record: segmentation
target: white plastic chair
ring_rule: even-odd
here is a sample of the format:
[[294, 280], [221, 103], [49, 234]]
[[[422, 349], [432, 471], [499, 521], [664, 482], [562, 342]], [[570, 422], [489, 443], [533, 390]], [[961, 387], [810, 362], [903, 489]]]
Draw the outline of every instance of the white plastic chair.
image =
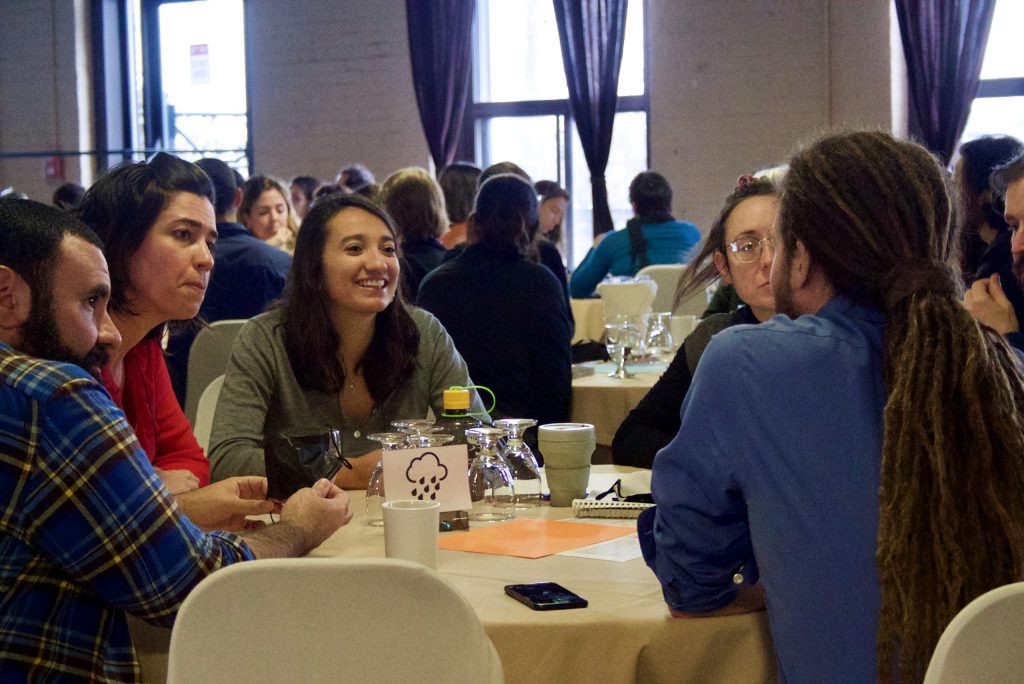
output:
[[213, 322], [200, 330], [194, 340], [189, 352], [185, 410], [186, 417], [194, 425], [196, 420], [199, 400], [203, 392], [216, 377], [225, 374], [233, 342], [241, 328], [247, 321], [243, 319], [232, 319]]
[[672, 304], [680, 277], [685, 268], [685, 264], [658, 264], [644, 267], [637, 272], [637, 277], [644, 276], [650, 277], [657, 285], [656, 294], [652, 304], [652, 312], [672, 312]]
[[1000, 682], [1018, 682], [1024, 680], [1024, 582], [999, 587], [976, 598], [957, 614], [944, 631], [931, 658], [923, 684], [984, 684]]
[[603, 309], [605, 320], [611, 320], [617, 316], [637, 317], [649, 312], [659, 286], [652, 280], [625, 282], [602, 282], [597, 287], [597, 291], [603, 302]]
[[391, 559], [304, 558], [263, 560], [227, 566], [201, 582], [182, 604], [171, 635], [167, 684], [242, 682], [489, 682], [499, 684], [504, 681], [501, 663], [475, 612], [463, 596], [437, 573], [417, 564]]
[[218, 399], [224, 380], [224, 375], [220, 375], [213, 380], [203, 391], [199, 399], [193, 429], [193, 433], [204, 452], [208, 452], [209, 441], [212, 430], [213, 419]]

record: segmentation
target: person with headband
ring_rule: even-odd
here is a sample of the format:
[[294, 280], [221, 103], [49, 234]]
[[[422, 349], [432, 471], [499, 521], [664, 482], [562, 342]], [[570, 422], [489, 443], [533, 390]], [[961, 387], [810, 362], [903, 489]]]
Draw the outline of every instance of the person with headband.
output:
[[960, 281], [945, 172], [924, 148], [880, 132], [854, 132], [825, 136], [793, 156], [781, 191], [771, 283], [779, 315], [757, 326], [737, 325], [716, 335], [704, 352], [682, 409], [680, 432], [654, 459], [651, 490], [657, 506], [640, 514], [638, 530], [645, 559], [658, 577], [671, 612], [679, 617], [749, 611], [767, 606], [780, 682], [840, 681], [869, 682], [921, 681], [942, 630], [968, 602], [992, 588], [1024, 579], [1024, 383], [1019, 358], [994, 331], [978, 326], [958, 300]]

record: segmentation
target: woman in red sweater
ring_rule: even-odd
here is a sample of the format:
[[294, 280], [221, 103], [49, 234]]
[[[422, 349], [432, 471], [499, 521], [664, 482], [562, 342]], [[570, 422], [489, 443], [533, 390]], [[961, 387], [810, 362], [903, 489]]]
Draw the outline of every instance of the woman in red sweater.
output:
[[213, 262], [211, 250], [217, 235], [213, 207], [214, 189], [203, 170], [170, 154], [158, 153], [150, 162], [123, 164], [101, 177], [89, 190], [80, 206], [79, 215], [103, 239], [111, 278], [110, 315], [122, 337], [122, 345], [111, 353], [110, 363], [103, 369], [103, 382], [118, 406], [122, 408], [140, 443], [168, 490], [174, 495], [209, 484], [209, 463], [174, 395], [159, 340], [168, 321], [193, 319], [202, 303]]

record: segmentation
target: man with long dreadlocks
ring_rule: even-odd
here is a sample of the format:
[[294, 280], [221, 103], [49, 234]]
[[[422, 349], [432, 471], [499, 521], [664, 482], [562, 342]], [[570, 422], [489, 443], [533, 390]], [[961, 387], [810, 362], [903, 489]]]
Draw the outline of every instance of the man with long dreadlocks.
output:
[[717, 335], [706, 349], [683, 407], [681, 432], [654, 460], [652, 489], [657, 505], [637, 522], [646, 559], [659, 577], [673, 615], [751, 610], [752, 583], [763, 587], [781, 682], [920, 682], [941, 631], [966, 603], [989, 589], [1024, 578], [1024, 384], [1015, 355], [996, 332], [979, 326], [958, 301], [959, 282], [951, 256], [956, 243], [942, 169], [925, 149], [878, 132], [829, 135], [794, 156], [784, 183], [771, 279], [780, 315], [758, 326], [736, 326]]

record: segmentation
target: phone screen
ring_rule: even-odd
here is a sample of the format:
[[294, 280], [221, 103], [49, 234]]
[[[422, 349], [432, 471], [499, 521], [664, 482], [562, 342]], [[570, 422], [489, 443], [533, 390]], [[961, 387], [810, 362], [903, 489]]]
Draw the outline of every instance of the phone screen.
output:
[[544, 582], [529, 584], [515, 584], [505, 586], [505, 593], [535, 610], [550, 610], [580, 608], [586, 607], [588, 603], [585, 599], [554, 582]]

